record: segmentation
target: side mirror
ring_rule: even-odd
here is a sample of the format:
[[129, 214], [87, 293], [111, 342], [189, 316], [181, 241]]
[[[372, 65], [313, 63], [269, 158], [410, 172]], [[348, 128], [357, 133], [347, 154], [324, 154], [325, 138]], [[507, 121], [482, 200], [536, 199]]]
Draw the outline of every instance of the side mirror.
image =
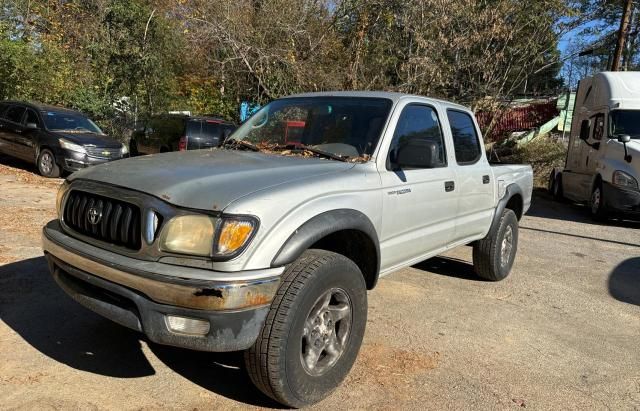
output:
[[628, 135], [619, 135], [617, 139], [618, 139], [619, 142], [625, 144], [630, 142], [631, 141], [631, 137]]
[[627, 143], [631, 142], [631, 137], [628, 135], [619, 135], [618, 137], [618, 141], [623, 144], [624, 148], [624, 154], [625, 152], [624, 158], [626, 162], [631, 163], [632, 159], [632, 156], [628, 154], [627, 147]]
[[422, 139], [416, 139], [414, 138], [400, 143], [394, 160], [392, 162], [396, 169], [411, 168], [435, 168], [443, 165], [438, 156], [438, 147], [433, 141]]
[[29, 130], [34, 130], [38, 129], [38, 125], [35, 123], [26, 123], [25, 127]]

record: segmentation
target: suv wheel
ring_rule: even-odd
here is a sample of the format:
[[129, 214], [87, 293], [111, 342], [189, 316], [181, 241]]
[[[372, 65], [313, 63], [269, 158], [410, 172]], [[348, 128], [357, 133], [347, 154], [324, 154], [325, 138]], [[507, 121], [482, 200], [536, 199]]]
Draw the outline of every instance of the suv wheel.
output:
[[367, 298], [365, 281], [358, 267], [350, 260], [339, 254], [321, 250], [308, 250], [295, 262], [289, 266], [283, 275], [283, 281], [273, 301], [263, 329], [254, 346], [245, 352], [246, 367], [252, 381], [262, 392], [286, 406], [301, 407], [320, 401], [332, 392], [343, 380], [351, 369], [359, 350], [365, 330], [367, 315]]
[[39, 172], [42, 176], [52, 178], [56, 178], [60, 176], [60, 169], [56, 162], [54, 154], [48, 149], [42, 149], [38, 157], [37, 162], [37, 167]]
[[475, 271], [477, 275], [484, 279], [492, 281], [499, 281], [507, 277], [511, 270], [517, 250], [518, 238], [518, 222], [515, 212], [509, 209], [505, 209], [502, 214], [498, 225], [483, 239], [476, 242], [473, 249], [473, 262]]
[[608, 217], [607, 212], [604, 205], [604, 194], [602, 186], [602, 182], [598, 181], [595, 186], [592, 192], [589, 204], [590, 208], [590, 213], [593, 219], [597, 221], [606, 221]]
[[136, 156], [140, 155], [139, 154], [136, 141], [133, 139], [131, 139], [129, 145], [129, 152], [131, 157]]

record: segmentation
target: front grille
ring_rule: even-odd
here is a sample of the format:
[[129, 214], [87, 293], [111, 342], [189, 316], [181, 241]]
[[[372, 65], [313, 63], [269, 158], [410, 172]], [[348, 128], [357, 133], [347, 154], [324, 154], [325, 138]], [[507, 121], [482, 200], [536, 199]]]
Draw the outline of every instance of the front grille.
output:
[[138, 207], [129, 203], [81, 191], [72, 190], [67, 199], [63, 216], [65, 224], [77, 232], [95, 239], [126, 247], [133, 250], [139, 250], [141, 246], [141, 214]]
[[103, 148], [97, 147], [85, 146], [88, 155], [92, 157], [107, 159], [117, 159], [121, 157], [121, 148]]

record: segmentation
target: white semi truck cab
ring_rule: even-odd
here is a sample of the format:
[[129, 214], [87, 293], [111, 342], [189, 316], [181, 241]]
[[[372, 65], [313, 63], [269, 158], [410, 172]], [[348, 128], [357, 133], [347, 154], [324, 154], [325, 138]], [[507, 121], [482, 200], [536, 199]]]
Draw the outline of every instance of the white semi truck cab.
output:
[[553, 170], [549, 180], [549, 189], [557, 199], [564, 197], [570, 200], [589, 204], [591, 215], [598, 220], [605, 220], [610, 217], [633, 218], [640, 218], [640, 192], [638, 182], [640, 178], [640, 72], [604, 72], [581, 80], [578, 87], [568, 150], [564, 170]]

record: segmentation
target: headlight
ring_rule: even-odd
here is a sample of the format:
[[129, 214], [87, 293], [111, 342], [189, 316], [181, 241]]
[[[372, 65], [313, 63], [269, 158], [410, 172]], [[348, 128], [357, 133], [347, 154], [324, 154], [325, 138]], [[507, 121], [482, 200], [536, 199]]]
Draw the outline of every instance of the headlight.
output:
[[613, 173], [613, 184], [622, 187], [627, 188], [638, 189], [638, 183], [636, 179], [632, 176], [622, 171], [618, 170]]
[[122, 144], [121, 153], [123, 156], [129, 153], [129, 150], [127, 146], [124, 143]]
[[65, 195], [69, 188], [69, 183], [65, 180], [61, 185], [58, 190], [56, 197], [56, 210], [59, 218], [62, 218], [63, 212], [62, 207], [62, 203]]
[[184, 215], [172, 218], [163, 229], [160, 238], [160, 246], [162, 250], [176, 253], [203, 256], [220, 257], [231, 257], [247, 245], [256, 229], [258, 224], [253, 218], [245, 217], [226, 217], [222, 219], [204, 215]]
[[215, 231], [217, 219], [209, 216], [201, 215], [188, 215], [176, 217], [170, 220], [162, 231], [160, 239], [160, 245], [163, 250], [178, 253], [205, 256], [210, 256], [212, 252]]
[[86, 154], [86, 149], [82, 146], [71, 142], [65, 139], [61, 138], [60, 137], [59, 142], [60, 146], [64, 149], [84, 154]]

